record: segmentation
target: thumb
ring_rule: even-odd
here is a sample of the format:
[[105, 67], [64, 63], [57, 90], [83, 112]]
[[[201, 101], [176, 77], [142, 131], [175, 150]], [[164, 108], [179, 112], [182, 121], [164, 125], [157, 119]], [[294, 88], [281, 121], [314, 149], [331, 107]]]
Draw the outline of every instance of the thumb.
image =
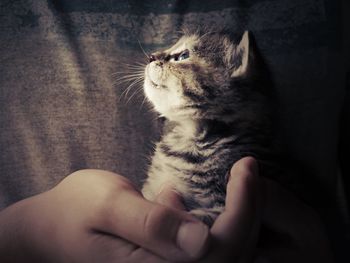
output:
[[255, 247], [260, 219], [260, 212], [258, 201], [259, 180], [257, 163], [253, 157], [245, 157], [235, 163], [231, 171], [230, 179], [227, 185], [227, 189], [225, 210], [216, 220], [211, 230], [212, 235], [218, 245], [217, 248], [222, 259], [229, 260], [246, 258], [248, 253], [252, 254], [251, 249]]
[[209, 231], [206, 225], [196, 219], [186, 212], [153, 202], [144, 199], [142, 195], [128, 184], [126, 187], [122, 187], [114, 200], [114, 204], [109, 207], [109, 215], [104, 217], [103, 222], [100, 222], [100, 230], [118, 236], [142, 247], [162, 257], [172, 261], [187, 261], [196, 259], [202, 256], [205, 252], [208, 246], [209, 238]]
[[165, 185], [156, 197], [155, 202], [156, 202], [165, 206], [170, 207], [181, 210], [185, 210], [186, 209], [183, 203], [182, 202], [182, 198], [176, 191], [172, 185]]

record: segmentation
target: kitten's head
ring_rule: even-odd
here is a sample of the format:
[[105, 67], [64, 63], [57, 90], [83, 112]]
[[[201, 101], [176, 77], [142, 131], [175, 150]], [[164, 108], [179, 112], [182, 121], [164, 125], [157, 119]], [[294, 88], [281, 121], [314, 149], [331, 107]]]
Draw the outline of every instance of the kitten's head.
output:
[[149, 63], [145, 69], [145, 79], [144, 88], [146, 96], [152, 103], [155, 109], [163, 116], [171, 120], [179, 120], [189, 118], [215, 118], [215, 115], [220, 114], [230, 108], [236, 94], [234, 80], [240, 79], [244, 79], [249, 71], [250, 60], [249, 39], [249, 35], [246, 30], [238, 44], [233, 43], [228, 36], [216, 33], [210, 33], [202, 35], [192, 34], [187, 34], [181, 37], [176, 44], [166, 50], [154, 53], [150, 57]]

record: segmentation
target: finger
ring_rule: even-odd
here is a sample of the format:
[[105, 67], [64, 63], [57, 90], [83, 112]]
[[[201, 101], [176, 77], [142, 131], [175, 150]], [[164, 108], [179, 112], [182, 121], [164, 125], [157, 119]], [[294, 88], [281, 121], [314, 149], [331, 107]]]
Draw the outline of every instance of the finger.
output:
[[147, 263], [162, 263], [171, 262], [160, 257], [141, 247], [132, 252], [128, 258], [129, 259], [125, 262], [140, 263], [138, 262]]
[[182, 204], [182, 199], [181, 197], [176, 191], [172, 185], [165, 185], [157, 196], [155, 200], [155, 202], [156, 202], [163, 205], [174, 208], [174, 209], [185, 210], [185, 207], [183, 203]]
[[249, 230], [255, 220], [254, 216], [257, 214], [256, 199], [258, 184], [258, 174], [256, 161], [249, 156], [238, 161], [231, 170], [230, 177], [227, 187], [225, 210], [218, 218], [214, 224], [212, 231], [218, 234], [223, 241], [228, 242], [232, 242], [232, 239], [239, 239], [236, 234], [241, 233], [246, 235], [248, 227]]
[[140, 263], [138, 262], [147, 263], [163, 263], [170, 262], [154, 254], [147, 250], [129, 242], [121, 238], [103, 234], [101, 233], [96, 233], [91, 236], [91, 232], [88, 239], [90, 242], [88, 251], [85, 246], [82, 252], [83, 262], [89, 263], [90, 262], [101, 262], [110, 263], [114, 262], [123, 263]]
[[140, 193], [131, 186], [127, 184], [119, 188], [114, 198], [115, 202], [108, 207], [105, 217], [100, 223], [101, 230], [119, 236], [151, 251], [167, 259], [174, 261], [186, 261], [199, 258], [205, 251], [209, 240], [209, 230], [204, 224], [188, 214], [188, 213], [145, 200]]
[[[231, 258], [237, 258], [242, 256], [242, 251], [246, 250], [248, 243], [251, 247], [255, 247], [255, 242], [252, 242], [252, 238], [257, 238], [256, 234], [258, 230], [259, 214], [258, 203], [257, 205], [259, 183], [257, 162], [251, 157], [247, 157], [240, 160], [233, 166], [227, 188], [225, 211], [219, 216], [212, 227], [211, 232], [217, 243], [228, 253], [229, 253]], [[221, 252], [222, 256], [226, 252]], [[233, 247], [235, 251], [231, 251]]]

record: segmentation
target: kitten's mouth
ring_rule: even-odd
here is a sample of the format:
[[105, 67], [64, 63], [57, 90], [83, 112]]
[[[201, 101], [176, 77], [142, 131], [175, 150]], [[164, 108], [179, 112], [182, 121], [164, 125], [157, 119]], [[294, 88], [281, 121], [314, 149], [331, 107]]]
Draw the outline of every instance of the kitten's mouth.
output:
[[152, 87], [158, 89], [163, 88], [167, 88], [167, 86], [155, 83], [150, 76], [149, 70], [147, 67], [146, 72], [146, 76], [148, 81]]
[[153, 88], [157, 88], [158, 89], [160, 88], [158, 84], [153, 81], [152, 80], [150, 76], [149, 71], [150, 70], [146, 69], [146, 78], [149, 83]]
[[160, 85], [159, 85], [154, 82], [148, 77], [149, 79], [149, 81], [152, 87], [155, 88], [159, 89], [160, 87]]
[[160, 84], [158, 84], [151, 80], [151, 79], [148, 74], [147, 79], [148, 81], [153, 88], [159, 89], [163, 88], [161, 89], [166, 89], [167, 87], [167, 86]]

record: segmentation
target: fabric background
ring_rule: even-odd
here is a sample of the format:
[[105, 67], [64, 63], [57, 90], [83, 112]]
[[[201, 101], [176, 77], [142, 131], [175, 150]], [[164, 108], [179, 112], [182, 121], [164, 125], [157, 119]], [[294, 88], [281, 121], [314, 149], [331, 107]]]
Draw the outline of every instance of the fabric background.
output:
[[0, 0], [0, 208], [27, 197], [44, 191], [52, 187], [70, 173], [79, 169], [94, 168], [110, 170], [121, 174], [141, 185], [147, 165], [147, 157], [152, 150], [152, 142], [157, 139], [160, 125], [146, 103], [141, 90], [130, 99], [136, 88], [126, 96], [121, 96], [127, 85], [117, 85], [114, 72], [128, 70], [126, 65], [145, 60], [138, 40], [147, 52], [168, 46], [173, 42], [182, 24], [199, 25], [211, 25], [228, 28], [234, 32], [250, 29], [272, 73], [275, 83], [274, 89], [279, 102], [277, 133], [291, 161], [303, 169], [299, 172], [305, 177], [301, 183], [310, 199], [306, 200], [322, 214], [339, 260], [349, 243], [349, 216], [343, 180], [345, 174], [339, 165], [339, 148], [340, 120], [346, 91], [342, 26], [340, 1], [322, 0], [276, 0], [216, 1], [198, 1], [152, 0], [148, 1], [80, 0], [18, 0], [12, 1]]

